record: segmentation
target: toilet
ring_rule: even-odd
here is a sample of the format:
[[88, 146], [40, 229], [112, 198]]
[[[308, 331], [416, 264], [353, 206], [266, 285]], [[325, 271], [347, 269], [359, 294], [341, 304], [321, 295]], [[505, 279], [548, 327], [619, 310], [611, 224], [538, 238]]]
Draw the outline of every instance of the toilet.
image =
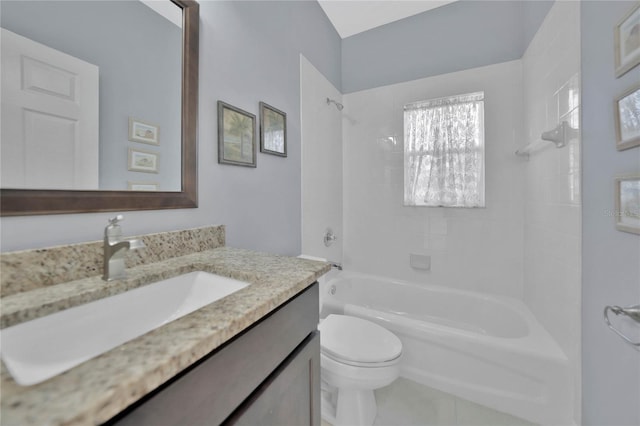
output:
[[399, 363], [402, 352], [402, 344], [398, 337], [388, 330], [372, 322], [360, 318], [343, 315], [330, 314], [319, 325], [321, 345], [322, 413], [323, 418], [336, 426], [373, 425], [377, 412], [374, 390], [391, 384], [399, 375]]
[[[319, 326], [321, 346], [321, 385], [322, 389], [321, 414], [323, 419], [335, 426], [370, 426], [374, 422], [377, 412], [374, 390], [389, 385], [399, 377], [399, 364], [402, 353], [402, 343], [396, 335], [378, 324], [356, 317], [332, 313], [327, 316], [325, 312], [326, 317], [320, 320]], [[336, 291], [327, 287], [329, 281], [340, 272], [333, 269], [320, 279], [319, 306], [321, 318], [323, 317], [323, 301], [325, 292]], [[326, 259], [300, 254], [299, 258], [326, 262]]]

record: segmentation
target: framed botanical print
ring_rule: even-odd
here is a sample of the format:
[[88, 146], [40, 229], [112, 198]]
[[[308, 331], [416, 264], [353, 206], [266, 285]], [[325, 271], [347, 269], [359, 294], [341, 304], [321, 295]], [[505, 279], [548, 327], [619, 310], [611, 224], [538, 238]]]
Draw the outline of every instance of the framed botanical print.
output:
[[218, 101], [218, 162], [221, 164], [227, 164], [251, 167], [256, 167], [256, 146], [255, 123], [256, 119], [255, 115], [221, 101]]
[[640, 63], [640, 2], [637, 2], [619, 22], [614, 29], [615, 49], [615, 71], [616, 77], [620, 77]]
[[616, 140], [616, 147], [619, 151], [635, 147], [640, 146], [640, 83], [623, 94], [615, 100], [614, 105]]
[[616, 228], [621, 231], [640, 234], [640, 176], [636, 176], [620, 177], [615, 179], [615, 206]]
[[259, 102], [260, 112], [260, 151], [264, 153], [286, 157], [287, 151], [286, 113], [283, 112], [263, 102]]

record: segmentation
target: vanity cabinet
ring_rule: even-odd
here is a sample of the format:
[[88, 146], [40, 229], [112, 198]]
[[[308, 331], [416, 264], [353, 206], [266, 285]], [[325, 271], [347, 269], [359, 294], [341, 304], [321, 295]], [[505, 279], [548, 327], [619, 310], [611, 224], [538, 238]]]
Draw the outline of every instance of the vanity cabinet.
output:
[[112, 425], [210, 425], [227, 424], [250, 425], [320, 425], [320, 347], [318, 325], [318, 283], [311, 286], [222, 346], [108, 422]]

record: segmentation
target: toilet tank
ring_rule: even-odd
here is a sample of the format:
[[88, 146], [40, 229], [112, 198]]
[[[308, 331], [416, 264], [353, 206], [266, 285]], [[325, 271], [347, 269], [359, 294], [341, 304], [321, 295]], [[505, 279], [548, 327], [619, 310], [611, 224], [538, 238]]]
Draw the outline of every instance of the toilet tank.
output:
[[[327, 283], [338, 276], [342, 272], [335, 268], [332, 268], [329, 272], [325, 274], [318, 279], [319, 287], [319, 306], [320, 318], [322, 319], [331, 313], [339, 313], [337, 312], [323, 312], [323, 305], [324, 297], [329, 290]], [[302, 254], [297, 257], [299, 258], [320, 261], [328, 261], [325, 259], [308, 255]]]

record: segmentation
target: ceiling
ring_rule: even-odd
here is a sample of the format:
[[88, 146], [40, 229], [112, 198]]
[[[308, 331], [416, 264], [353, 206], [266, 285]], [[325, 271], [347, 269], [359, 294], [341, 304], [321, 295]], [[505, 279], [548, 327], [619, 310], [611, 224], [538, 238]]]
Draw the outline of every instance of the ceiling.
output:
[[435, 8], [436, 8], [457, 0], [317, 0], [342, 39], [358, 33]]

